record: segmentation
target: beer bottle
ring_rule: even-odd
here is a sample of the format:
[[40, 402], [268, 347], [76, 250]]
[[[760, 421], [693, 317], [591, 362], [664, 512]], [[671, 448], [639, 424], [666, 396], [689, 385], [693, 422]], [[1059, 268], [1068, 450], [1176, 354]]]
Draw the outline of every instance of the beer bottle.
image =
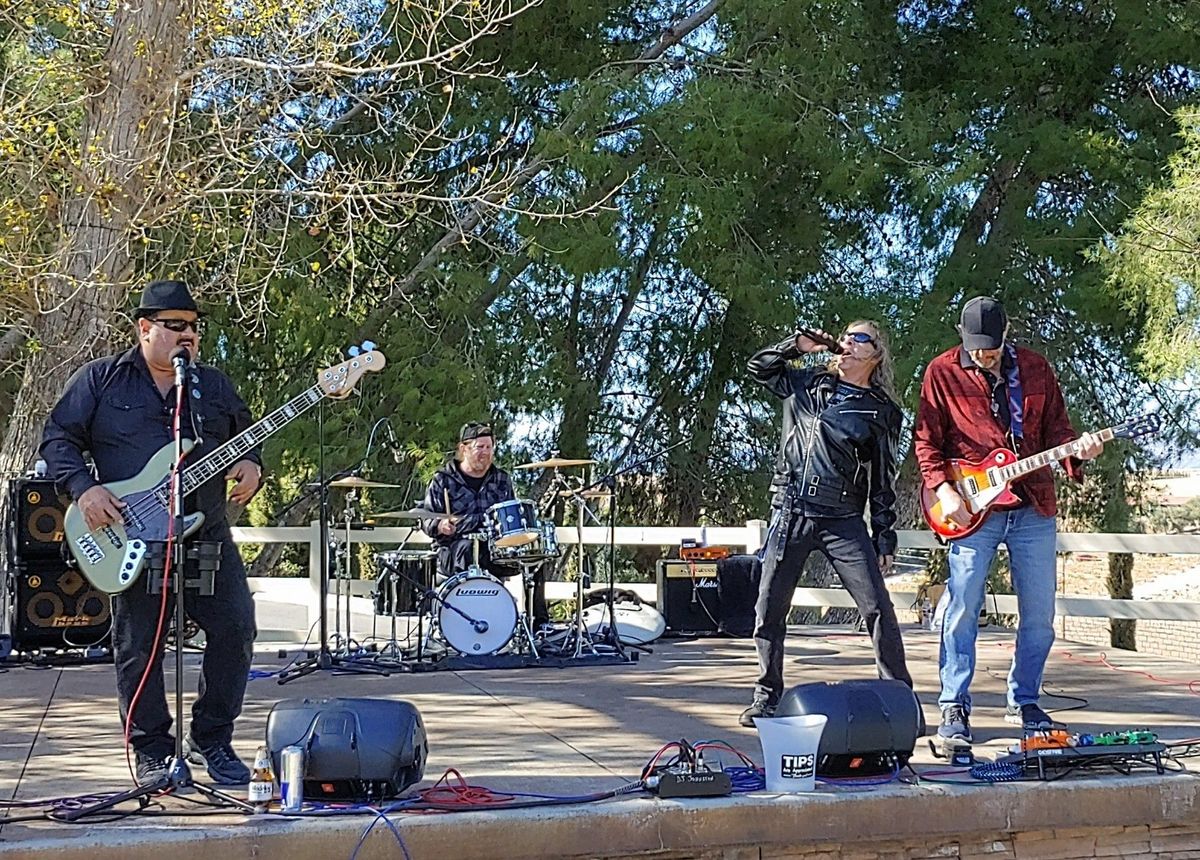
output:
[[271, 760], [268, 746], [262, 745], [257, 752], [248, 788], [248, 801], [256, 806], [256, 811], [265, 812], [273, 796], [273, 777], [271, 769]]

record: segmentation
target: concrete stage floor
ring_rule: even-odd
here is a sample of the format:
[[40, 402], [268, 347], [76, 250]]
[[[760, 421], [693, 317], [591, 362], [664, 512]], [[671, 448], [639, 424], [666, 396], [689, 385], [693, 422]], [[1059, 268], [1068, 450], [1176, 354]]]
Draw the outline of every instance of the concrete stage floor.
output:
[[[430, 754], [423, 786], [428, 786], [448, 768], [456, 768], [470, 783], [505, 790], [570, 796], [614, 789], [636, 778], [643, 764], [666, 740], [722, 738], [762, 762], [757, 734], [736, 724], [755, 675], [754, 643], [747, 639], [661, 640], [637, 662], [623, 665], [420, 673], [377, 677], [319, 672], [282, 686], [272, 677], [251, 679], [234, 746], [249, 761], [263, 739], [268, 711], [280, 699], [339, 696], [401, 698], [419, 707], [427, 727]], [[109, 664], [41, 667], [7, 663], [0, 677], [0, 798], [7, 800], [118, 791], [130, 787], [115, 704], [113, 667]], [[215, 818], [171, 817], [73, 825], [45, 822], [0, 824], [0, 855], [134, 857], [170, 846], [191, 851], [197, 838], [229, 838], [228, 856], [349, 856], [370, 817], [316, 822], [230, 815]], [[1048, 663], [1045, 682], [1044, 706], [1079, 732], [1147, 728], [1170, 740], [1200, 736], [1200, 681], [1200, 667], [1130, 652], [1109, 652], [1107, 666], [1101, 649], [1059, 641]], [[589, 835], [588, 817], [644, 821], [659, 808], [734, 813], [720, 826], [736, 844], [740, 810], [781, 800], [767, 794], [680, 803], [651, 799], [644, 795], [545, 811], [495, 811], [433, 816], [399, 816], [414, 856], [438, 858], [544, 856], [530, 843], [531, 821], [558, 822], [546, 833], [545, 856], [624, 856]], [[788, 637], [787, 683], [875, 677], [868, 637], [850, 630], [795, 628]], [[991, 759], [1017, 738], [1016, 729], [1002, 722], [1004, 679], [1011, 655], [1012, 635], [984, 629], [980, 637], [973, 720], [979, 756]], [[936, 726], [936, 633], [905, 627], [909, 662], [931, 726]], [[866, 802], [926, 792], [945, 799], [980, 791], [977, 787], [893, 785], [873, 790], [822, 786], [808, 800]], [[1083, 780], [1120, 793], [1125, 785], [1178, 793], [1172, 782], [1198, 783], [1190, 774], [1106, 776]], [[698, 836], [659, 828], [650, 839], [660, 851], [684, 849]], [[274, 671], [287, 664], [265, 643], [256, 654], [255, 670]], [[390, 834], [380, 825], [362, 856], [388, 856]], [[1049, 789], [1044, 783], [994, 788], [1020, 805], [1022, 793]], [[187, 690], [196, 688], [199, 655], [187, 652]], [[936, 764], [922, 739], [913, 760], [919, 770]], [[173, 813], [188, 810], [188, 804], [168, 798], [163, 807]], [[271, 836], [292, 837], [287, 846], [264, 847]], [[886, 833], [888, 822], [874, 812], [873, 830]], [[478, 844], [505, 832], [512, 844]], [[473, 839], [454, 847], [456, 827]], [[634, 842], [618, 840], [628, 855], [636, 854]]]

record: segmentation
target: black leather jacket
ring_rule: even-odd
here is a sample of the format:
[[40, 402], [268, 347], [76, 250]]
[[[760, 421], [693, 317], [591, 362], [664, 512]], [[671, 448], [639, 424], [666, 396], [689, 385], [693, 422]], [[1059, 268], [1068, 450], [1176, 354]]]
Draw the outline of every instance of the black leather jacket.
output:
[[838, 378], [822, 369], [798, 369], [790, 363], [801, 356], [792, 337], [758, 352], [748, 361], [751, 375], [784, 401], [783, 433], [773, 486], [773, 506], [815, 517], [861, 516], [869, 501], [872, 538], [879, 555], [893, 555], [896, 545], [894, 484], [898, 465], [896, 457], [902, 418], [898, 405], [875, 388], [858, 392], [831, 407], [826, 406], [838, 383]]
[[447, 545], [469, 534], [483, 531], [484, 514], [492, 505], [514, 498], [514, 492], [509, 473], [493, 465], [484, 477], [478, 493], [467, 485], [457, 461], [451, 461], [437, 472], [429, 485], [423, 504], [428, 510], [446, 511], [445, 499], [448, 492], [452, 513], [461, 517], [457, 522], [454, 536], [441, 535], [438, 531], [438, 520], [421, 520], [421, 527], [438, 545]]

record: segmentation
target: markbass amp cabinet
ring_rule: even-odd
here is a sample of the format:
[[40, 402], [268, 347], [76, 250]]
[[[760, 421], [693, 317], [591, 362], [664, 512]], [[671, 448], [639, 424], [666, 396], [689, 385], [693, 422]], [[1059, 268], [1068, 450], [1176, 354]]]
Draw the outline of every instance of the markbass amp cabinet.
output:
[[657, 609], [664, 616], [668, 630], [678, 633], [718, 634], [720, 628], [721, 606], [717, 561], [687, 561], [664, 558], [657, 563]]
[[75, 569], [59, 559], [22, 561], [8, 567], [8, 581], [10, 593], [12, 643], [15, 650], [22, 651], [49, 648], [88, 648], [108, 645], [110, 632], [111, 604], [109, 595], [96, 589]]
[[57, 493], [54, 482], [44, 478], [18, 478], [9, 480], [7, 506], [9, 521], [7, 525], [10, 558], [17, 562], [33, 559], [62, 559], [63, 525], [64, 515], [69, 499]]

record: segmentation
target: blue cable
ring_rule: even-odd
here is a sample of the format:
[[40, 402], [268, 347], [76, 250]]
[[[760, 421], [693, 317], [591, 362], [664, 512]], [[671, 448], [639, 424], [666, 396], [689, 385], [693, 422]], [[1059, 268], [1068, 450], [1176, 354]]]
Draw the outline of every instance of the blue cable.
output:
[[757, 791], [765, 789], [765, 775], [755, 767], [743, 766], [732, 766], [724, 768], [725, 773], [729, 775], [734, 793]]
[[385, 822], [395, 838], [406, 860], [411, 860], [411, 856], [399, 831], [384, 810], [368, 806], [367, 808], [375, 812], [376, 816], [365, 829], [350, 856], [350, 860], [356, 860], [358, 854], [370, 833], [381, 820]]

